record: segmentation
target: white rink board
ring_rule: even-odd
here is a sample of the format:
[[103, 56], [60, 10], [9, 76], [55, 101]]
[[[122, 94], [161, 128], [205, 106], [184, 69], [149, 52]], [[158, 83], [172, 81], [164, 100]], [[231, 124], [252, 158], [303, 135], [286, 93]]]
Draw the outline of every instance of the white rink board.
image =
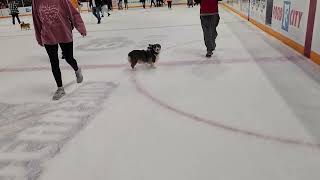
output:
[[234, 8], [239, 11], [241, 10], [241, 1], [239, 0], [232, 0], [234, 1], [229, 1], [228, 4], [229, 4]]
[[[222, 7], [220, 9], [221, 20], [218, 29], [217, 47], [211, 59], [205, 57], [206, 51], [199, 16], [199, 6], [188, 8], [185, 4], [171, 8], [133, 8], [126, 11], [114, 11], [99, 24], [91, 13], [81, 13], [89, 35], [83, 37], [74, 30], [74, 55], [83, 72], [84, 81], [81, 85], [76, 83], [74, 73], [65, 60], [60, 61], [66, 96], [58, 102], [51, 101], [56, 85], [51, 71], [49, 59], [45, 49], [37, 44], [33, 28], [27, 31], [11, 25], [11, 18], [0, 19], [0, 43], [1, 54], [0, 67], [0, 180], [179, 180], [293, 180], [320, 180], [320, 123], [320, 80], [319, 67], [277, 40], [262, 32], [238, 16]], [[143, 64], [137, 65], [136, 70], [132, 71], [127, 59], [128, 53], [135, 49], [146, 49], [149, 43], [159, 43], [162, 47], [161, 54], [154, 70]], [[32, 16], [23, 16], [21, 19], [32, 24]], [[319, 146], [312, 148], [315, 143]]]
[[[22, 14], [31, 14], [32, 7], [31, 6], [29, 7], [21, 7], [17, 8], [19, 9], [19, 13]], [[0, 9], [0, 16], [10, 16], [9, 12], [10, 13], [8, 8], [4, 9]]]
[[[307, 26], [308, 13], [309, 1], [295, 0], [275, 0], [273, 6], [272, 28], [291, 39], [302, 45], [306, 44], [305, 43], [305, 38]], [[284, 12], [287, 10], [287, 13]]]
[[[250, 11], [250, 18], [251, 18], [259, 22], [264, 24], [266, 19], [266, 0], [251, 0]], [[243, 4], [246, 5], [247, 7], [247, 4]]]

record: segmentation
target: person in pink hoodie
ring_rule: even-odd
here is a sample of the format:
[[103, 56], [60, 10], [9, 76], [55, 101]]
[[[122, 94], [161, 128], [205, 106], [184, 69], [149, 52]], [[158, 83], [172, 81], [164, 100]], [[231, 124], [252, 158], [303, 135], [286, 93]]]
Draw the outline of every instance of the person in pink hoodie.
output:
[[74, 70], [75, 72], [77, 83], [81, 83], [83, 81], [83, 77], [80, 69], [76, 61], [73, 56], [73, 40], [72, 31], [74, 27], [79, 31], [82, 36], [86, 36], [87, 32], [83, 21], [78, 11], [74, 8], [69, 0], [32, 0], [32, 13], [34, 25], [36, 39], [39, 45], [44, 46], [46, 50], [50, 60], [52, 72], [54, 76], [58, 89], [54, 94], [52, 100], [58, 100], [65, 95], [65, 91], [64, 91], [59, 63], [58, 52], [58, 45], [61, 48], [67, 62]]

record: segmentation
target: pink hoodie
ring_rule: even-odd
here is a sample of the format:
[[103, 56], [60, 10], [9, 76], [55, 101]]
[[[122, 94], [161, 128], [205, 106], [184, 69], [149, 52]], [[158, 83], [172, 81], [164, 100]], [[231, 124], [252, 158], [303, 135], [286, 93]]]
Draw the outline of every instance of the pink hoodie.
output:
[[38, 41], [39, 45], [52, 45], [60, 43], [67, 43], [73, 41], [72, 34], [72, 24], [82, 35], [86, 35], [86, 29], [83, 21], [79, 13], [72, 5], [68, 0], [32, 0], [32, 12], [35, 31], [37, 41]]

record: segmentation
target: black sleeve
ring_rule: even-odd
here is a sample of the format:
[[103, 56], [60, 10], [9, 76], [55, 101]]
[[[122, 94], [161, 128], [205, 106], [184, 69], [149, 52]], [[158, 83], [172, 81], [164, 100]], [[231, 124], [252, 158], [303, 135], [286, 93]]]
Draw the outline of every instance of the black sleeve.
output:
[[201, 2], [201, 0], [193, 0], [196, 2], [194, 3], [200, 4]]

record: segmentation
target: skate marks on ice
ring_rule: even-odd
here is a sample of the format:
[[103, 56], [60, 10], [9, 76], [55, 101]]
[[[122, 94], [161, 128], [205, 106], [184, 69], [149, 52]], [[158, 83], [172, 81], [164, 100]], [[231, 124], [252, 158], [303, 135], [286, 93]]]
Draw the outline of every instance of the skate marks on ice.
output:
[[24, 129], [33, 123], [35, 118], [36, 118], [41, 114], [41, 110], [47, 108], [45, 107], [49, 107], [45, 104], [30, 103], [18, 104], [10, 104], [0, 103], [0, 148], [1, 150], [3, 140], [15, 135], [16, 134]]
[[168, 35], [164, 34], [153, 34], [155, 35], [150, 35], [146, 36], [136, 43], [136, 46], [133, 48], [140, 49], [146, 49], [149, 44], [160, 44], [161, 46], [165, 46], [164, 45], [168, 38]]
[[119, 85], [112, 82], [86, 82], [72, 93], [66, 96], [59, 102], [51, 104], [26, 104], [16, 105], [0, 103], [0, 167], [0, 180], [37, 180], [43, 171], [43, 163], [58, 154], [65, 143], [76, 135], [83, 128], [101, 112], [103, 105], [110, 95]]
[[134, 41], [132, 41], [125, 37], [111, 37], [109, 38], [102, 37], [98, 38], [95, 38], [88, 41], [76, 47], [78, 50], [85, 51], [99, 51], [112, 50], [129, 46], [132, 44], [134, 44]]
[[158, 43], [163, 44], [165, 39], [167, 38], [167, 35], [151, 35], [138, 39], [140, 40], [136, 42], [133, 40], [131, 40], [126, 37], [107, 37], [109, 38], [103, 37], [91, 39], [76, 47], [78, 50], [85, 51], [103, 51], [110, 50], [119, 49], [132, 46], [133, 46], [133, 44], [135, 49], [140, 48], [145, 49], [147, 48], [149, 44], [153, 44]]

